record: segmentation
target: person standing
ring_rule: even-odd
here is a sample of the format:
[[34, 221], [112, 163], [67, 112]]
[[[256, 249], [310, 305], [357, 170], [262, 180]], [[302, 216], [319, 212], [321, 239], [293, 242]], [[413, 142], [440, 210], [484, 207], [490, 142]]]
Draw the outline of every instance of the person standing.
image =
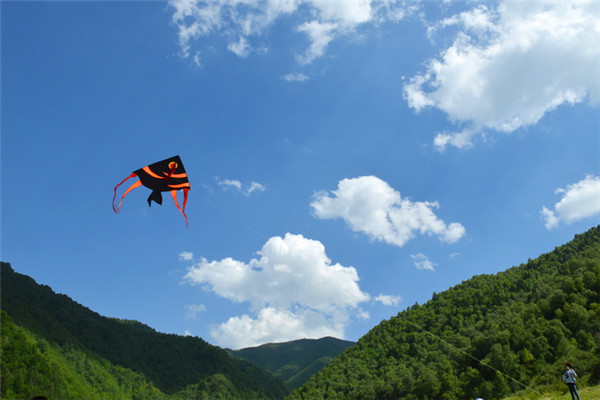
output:
[[565, 362], [566, 370], [562, 377], [564, 382], [568, 385], [572, 400], [580, 400], [580, 397], [578, 393], [577, 387], [575, 382], [576, 382], [577, 375], [570, 362]]

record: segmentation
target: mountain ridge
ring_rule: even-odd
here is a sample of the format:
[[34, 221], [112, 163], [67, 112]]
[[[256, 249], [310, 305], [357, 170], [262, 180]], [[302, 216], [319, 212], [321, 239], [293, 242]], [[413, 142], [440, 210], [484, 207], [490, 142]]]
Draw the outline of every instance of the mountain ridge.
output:
[[278, 343], [268, 343], [253, 347], [236, 350], [226, 350], [232, 355], [252, 363], [271, 373], [286, 382], [290, 388], [295, 389], [305, 383], [309, 377], [320, 370], [344, 350], [356, 343], [331, 337], [325, 337], [317, 339], [302, 339]]

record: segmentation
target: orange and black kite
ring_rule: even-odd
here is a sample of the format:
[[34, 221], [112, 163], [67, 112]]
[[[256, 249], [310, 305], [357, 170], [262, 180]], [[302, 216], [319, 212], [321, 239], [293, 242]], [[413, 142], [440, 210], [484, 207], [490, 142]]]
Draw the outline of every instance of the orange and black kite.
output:
[[[118, 213], [124, 198], [130, 191], [142, 185], [152, 190], [150, 195], [147, 200], [150, 207], [152, 201], [162, 205], [162, 192], [170, 192], [173, 198], [175, 205], [184, 217], [187, 225], [188, 221], [185, 211], [190, 185], [186, 171], [179, 156], [175, 156], [164, 160], [151, 164], [135, 171], [114, 188], [113, 207], [114, 212]], [[117, 190], [127, 179], [138, 177], [139, 179], [129, 187], [121, 197], [119, 205], [115, 207], [115, 202], [117, 194]], [[183, 208], [181, 208], [177, 200], [177, 190], [183, 190]]]

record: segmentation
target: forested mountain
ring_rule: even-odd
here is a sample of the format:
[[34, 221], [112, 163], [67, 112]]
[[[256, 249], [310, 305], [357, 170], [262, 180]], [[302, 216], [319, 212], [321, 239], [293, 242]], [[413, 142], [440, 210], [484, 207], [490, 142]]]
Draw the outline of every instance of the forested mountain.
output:
[[198, 338], [158, 333], [150, 327], [134, 321], [126, 321], [103, 317], [63, 295], [56, 294], [47, 286], [38, 285], [33, 279], [15, 272], [8, 263], [1, 263], [2, 347], [2, 398], [22, 398], [39, 393], [52, 398], [82, 398], [81, 393], [85, 394], [84, 398], [212, 398], [260, 398], [273, 399], [282, 397], [289, 391], [283, 382], [248, 362], [230, 357], [225, 351]]
[[[498, 399], [519, 390], [527, 390], [534, 394], [562, 386], [560, 378], [565, 360], [573, 362], [580, 377], [580, 386], [600, 382], [600, 227], [596, 227], [549, 253], [498, 274], [476, 276], [442, 293], [436, 294], [425, 305], [415, 305], [376, 326], [355, 345], [348, 348], [291, 394], [289, 399], [448, 399], [473, 398]], [[103, 317], [23, 275], [17, 273], [6, 263], [1, 264], [2, 321], [1, 326], [1, 399], [30, 398], [36, 395], [64, 399], [277, 399], [289, 392], [285, 383], [246, 361], [230, 357], [226, 351], [197, 338], [162, 334], [141, 323]], [[318, 356], [322, 346], [351, 345], [327, 337], [316, 342], [306, 341], [261, 346], [232, 353], [274, 372], [294, 385], [319, 367], [307, 360], [328, 361]]]
[[1, 330], [1, 398], [9, 400], [18, 399], [30, 399], [41, 395], [54, 399], [86, 399], [91, 400], [118, 399], [167, 399], [166, 395], [162, 393], [141, 375], [123, 367], [114, 365], [105, 360], [70, 346], [59, 346], [37, 337], [28, 330], [14, 324], [6, 312], [2, 311]]
[[282, 343], [270, 343], [255, 347], [229, 351], [233, 356], [246, 360], [258, 366], [284, 381], [293, 389], [301, 386], [313, 375], [324, 367], [336, 356], [356, 343], [329, 337], [318, 339], [304, 339]]
[[476, 276], [440, 294], [434, 294], [432, 299], [423, 305], [415, 305], [378, 325], [291, 395], [290, 399], [465, 399], [472, 398], [499, 399], [515, 391], [526, 390], [536, 393], [562, 386], [561, 378], [565, 361], [573, 362], [580, 377], [580, 385], [597, 384], [600, 377], [600, 227], [596, 227], [549, 253], [498, 274]]

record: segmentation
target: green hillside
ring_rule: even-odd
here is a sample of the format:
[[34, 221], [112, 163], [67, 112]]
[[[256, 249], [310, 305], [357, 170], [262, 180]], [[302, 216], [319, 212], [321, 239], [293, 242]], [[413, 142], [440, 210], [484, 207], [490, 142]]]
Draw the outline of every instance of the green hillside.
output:
[[318, 339], [304, 339], [282, 343], [270, 343], [255, 347], [238, 350], [228, 350], [232, 355], [250, 362], [273, 374], [287, 383], [289, 387], [293, 389], [301, 386], [313, 375], [322, 369], [336, 356], [356, 343], [329, 337]]
[[518, 391], [526, 390], [539, 398], [543, 392], [564, 390], [560, 377], [566, 360], [573, 362], [580, 376], [579, 385], [583, 387], [600, 382], [600, 227], [596, 227], [549, 253], [498, 274], [476, 276], [440, 294], [435, 294], [425, 305], [415, 305], [378, 325], [291, 395], [289, 399], [448, 399], [471, 398], [500, 399]]
[[91, 400], [116, 399], [166, 399], [167, 397], [146, 380], [143, 376], [125, 368], [111, 364], [107, 361], [78, 350], [71, 346], [61, 347], [38, 338], [29, 331], [14, 324], [6, 312], [2, 311], [1, 330], [1, 386], [3, 399], [29, 399], [41, 395], [55, 399], [87, 399]]
[[[106, 318], [76, 303], [66, 296], [54, 293], [49, 287], [38, 285], [33, 279], [15, 272], [8, 263], [1, 263], [1, 295], [3, 316], [2, 333], [2, 398], [24, 398], [30, 395], [22, 390], [41, 390], [63, 394], [54, 398], [82, 398], [74, 393], [86, 392], [85, 398], [106, 398], [100, 388], [111, 380], [118, 380], [120, 376], [130, 376], [133, 384], [128, 380], [114, 391], [125, 393], [140, 390], [145, 394], [140, 398], [160, 398], [166, 394], [173, 398], [249, 398], [282, 398], [288, 390], [285, 384], [270, 374], [245, 361], [230, 357], [225, 351], [198, 338], [158, 333], [153, 329], [138, 322]], [[98, 373], [87, 376], [79, 366], [88, 363], [100, 365], [91, 368]], [[50, 374], [62, 368], [66, 374]], [[120, 395], [114, 398], [135, 398], [129, 395]], [[137, 385], [130, 390], [121, 386]]]

